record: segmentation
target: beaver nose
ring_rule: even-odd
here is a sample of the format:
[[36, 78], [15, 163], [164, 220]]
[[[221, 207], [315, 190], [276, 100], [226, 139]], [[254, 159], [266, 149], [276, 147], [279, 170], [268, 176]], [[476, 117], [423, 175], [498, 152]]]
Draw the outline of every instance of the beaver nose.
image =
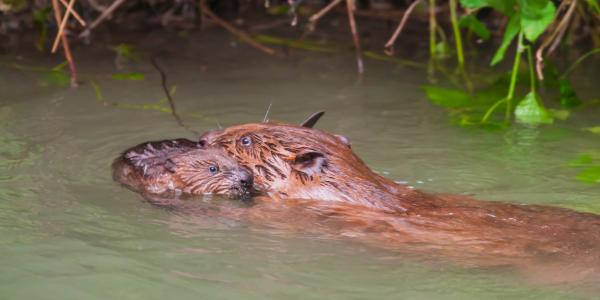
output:
[[238, 174], [241, 186], [243, 188], [247, 190], [251, 189], [253, 185], [253, 176], [252, 172], [248, 169], [244, 168], [240, 168], [239, 170], [239, 174]]

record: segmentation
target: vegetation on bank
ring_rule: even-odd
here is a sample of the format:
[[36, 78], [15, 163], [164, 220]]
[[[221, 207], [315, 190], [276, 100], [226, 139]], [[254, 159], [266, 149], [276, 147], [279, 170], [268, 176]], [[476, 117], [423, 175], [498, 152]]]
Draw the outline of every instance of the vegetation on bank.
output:
[[[460, 126], [494, 129], [507, 127], [516, 122], [530, 125], [549, 124], [570, 118], [575, 109], [599, 104], [600, 99], [580, 99], [570, 80], [571, 72], [600, 53], [600, 6], [597, 0], [412, 0], [408, 1], [350, 0], [315, 1], [311, 0], [181, 0], [177, 1], [147, 0], [126, 1], [122, 0], [0, 0], [1, 34], [24, 28], [35, 28], [39, 34], [36, 48], [41, 51], [48, 47], [54, 52], [62, 48], [66, 62], [46, 72], [46, 84], [70, 82], [73, 87], [78, 83], [76, 61], [70, 52], [69, 43], [89, 38], [92, 31], [108, 22], [141, 13], [146, 15], [143, 19], [167, 26], [174, 24], [182, 28], [189, 28], [197, 24], [203, 26], [210, 23], [222, 27], [237, 38], [267, 55], [282, 56], [273, 46], [280, 46], [329, 53], [338, 51], [332, 45], [310, 42], [310, 34], [318, 29], [319, 21], [331, 14], [344, 14], [348, 23], [348, 40], [353, 42], [356, 58], [356, 70], [360, 77], [365, 71], [363, 58], [386, 61], [424, 69], [434, 78], [444, 77], [451, 84], [444, 86], [431, 84], [423, 87], [429, 101], [447, 109], [452, 120]], [[406, 24], [418, 17], [427, 22], [430, 61], [425, 65], [398, 57], [394, 52]], [[246, 30], [249, 26], [229, 21], [237, 16], [257, 11], [272, 16], [275, 22], [267, 26], [296, 26], [300, 33], [298, 39], [288, 39], [259, 33], [251, 34]], [[397, 26], [387, 42], [377, 51], [364, 51], [361, 46], [360, 26], [363, 16], [397, 22]], [[474, 56], [468, 55], [467, 50], [476, 50], [478, 44], [488, 41], [498, 45], [489, 65], [496, 68], [500, 75], [482, 78], [473, 71]], [[580, 180], [600, 183], [600, 162], [596, 154], [584, 153], [569, 165], [582, 169]], [[132, 46], [124, 44], [114, 47], [115, 54], [123, 59], [133, 59], [135, 55]], [[550, 60], [553, 56], [565, 56], [574, 51], [578, 58], [561, 68]], [[144, 80], [144, 73], [120, 73], [113, 76], [114, 80]], [[585, 129], [592, 135], [600, 135], [599, 125]]]

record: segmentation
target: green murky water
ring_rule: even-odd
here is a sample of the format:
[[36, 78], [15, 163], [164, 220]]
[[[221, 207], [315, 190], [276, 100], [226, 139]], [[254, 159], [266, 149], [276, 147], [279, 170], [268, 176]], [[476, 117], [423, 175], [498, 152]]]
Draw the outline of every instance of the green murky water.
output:
[[[330, 240], [298, 233], [278, 234], [230, 220], [183, 217], [144, 203], [139, 196], [116, 185], [110, 177], [110, 162], [120, 151], [145, 140], [195, 136], [179, 127], [165, 111], [164, 95], [159, 85], [159, 76], [146, 59], [132, 64], [126, 70], [146, 73], [145, 81], [121, 81], [112, 79], [114, 56], [107, 50], [81, 49], [78, 55], [85, 84], [76, 90], [40, 86], [40, 72], [9, 66], [13, 64], [51, 66], [59, 62], [5, 55], [0, 73], [0, 299], [485, 299], [565, 299], [591, 296], [578, 294], [581, 285], [539, 286], [496, 270], [460, 267], [440, 262], [428, 263], [342, 239]], [[580, 129], [600, 125], [600, 107], [589, 107], [578, 111], [576, 118], [550, 126], [536, 128], [517, 126], [505, 131], [489, 132], [452, 126], [445, 112], [426, 101], [420, 87], [427, 82], [424, 71], [368, 60], [366, 82], [357, 86], [351, 55], [299, 53], [294, 59], [274, 60], [252, 51], [203, 47], [197, 52], [165, 56], [161, 60], [176, 91], [177, 106], [187, 124], [200, 132], [229, 124], [260, 121], [271, 103], [270, 119], [297, 123], [313, 111], [327, 110], [319, 128], [349, 136], [357, 153], [377, 171], [423, 190], [470, 194], [483, 199], [554, 205], [600, 213], [600, 186], [581, 183], [574, 178], [581, 171], [566, 164], [584, 151], [600, 151], [600, 137]], [[597, 67], [587, 66], [576, 77], [582, 95], [598, 96], [593, 77], [599, 75]], [[103, 105], [89, 80], [93, 80], [105, 101], [118, 102], [118, 107]]]

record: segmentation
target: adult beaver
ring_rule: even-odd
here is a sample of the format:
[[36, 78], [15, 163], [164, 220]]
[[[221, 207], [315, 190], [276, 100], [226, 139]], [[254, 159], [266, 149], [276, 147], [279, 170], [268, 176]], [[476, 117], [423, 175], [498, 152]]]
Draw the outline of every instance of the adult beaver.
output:
[[191, 195], [218, 194], [230, 197], [238, 197], [246, 195], [252, 189], [253, 179], [251, 171], [241, 165], [235, 160], [228, 156], [224, 152], [217, 149], [201, 149], [197, 143], [186, 139], [173, 139], [141, 143], [125, 151], [113, 162], [113, 178], [132, 190], [143, 193], [160, 194], [171, 194], [175, 195], [186, 194]]
[[[324, 222], [336, 228], [327, 231], [349, 234], [385, 247], [407, 248], [428, 253], [438, 252], [455, 258], [478, 257], [477, 261], [496, 261], [503, 256], [507, 262], [523, 265], [517, 258], [534, 261], [536, 273], [543, 275], [546, 271], [572, 278], [600, 275], [600, 216], [561, 208], [533, 205], [523, 205], [475, 200], [464, 196], [425, 193], [394, 182], [373, 172], [351, 149], [347, 139], [324, 131], [291, 125], [266, 123], [236, 125], [222, 130], [208, 132], [200, 137], [199, 143], [202, 147], [222, 149], [253, 171], [256, 188], [260, 189], [274, 198], [289, 199], [282, 205], [273, 205], [264, 201], [255, 209], [239, 213], [253, 222], [276, 227], [288, 227], [326, 231], [327, 226], [315, 226], [313, 222]], [[562, 275], [555, 272], [564, 269]]]

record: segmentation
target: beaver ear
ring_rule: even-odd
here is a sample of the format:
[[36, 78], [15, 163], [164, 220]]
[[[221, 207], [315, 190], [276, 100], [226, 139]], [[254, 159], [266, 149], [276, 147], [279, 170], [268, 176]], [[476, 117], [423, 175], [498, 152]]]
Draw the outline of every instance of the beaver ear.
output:
[[337, 134], [334, 134], [334, 135], [337, 139], [343, 143], [349, 148], [351, 148], [351, 144], [349, 138], [348, 138], [345, 136]]
[[297, 155], [292, 163], [292, 167], [296, 170], [304, 173], [310, 176], [311, 175], [322, 172], [323, 168], [327, 166], [327, 160], [323, 154], [319, 152], [306, 152]]
[[326, 112], [322, 111], [318, 111], [320, 112], [316, 112], [311, 115], [300, 124], [301, 127], [309, 128], [313, 128], [314, 126], [317, 122], [324, 114]]

